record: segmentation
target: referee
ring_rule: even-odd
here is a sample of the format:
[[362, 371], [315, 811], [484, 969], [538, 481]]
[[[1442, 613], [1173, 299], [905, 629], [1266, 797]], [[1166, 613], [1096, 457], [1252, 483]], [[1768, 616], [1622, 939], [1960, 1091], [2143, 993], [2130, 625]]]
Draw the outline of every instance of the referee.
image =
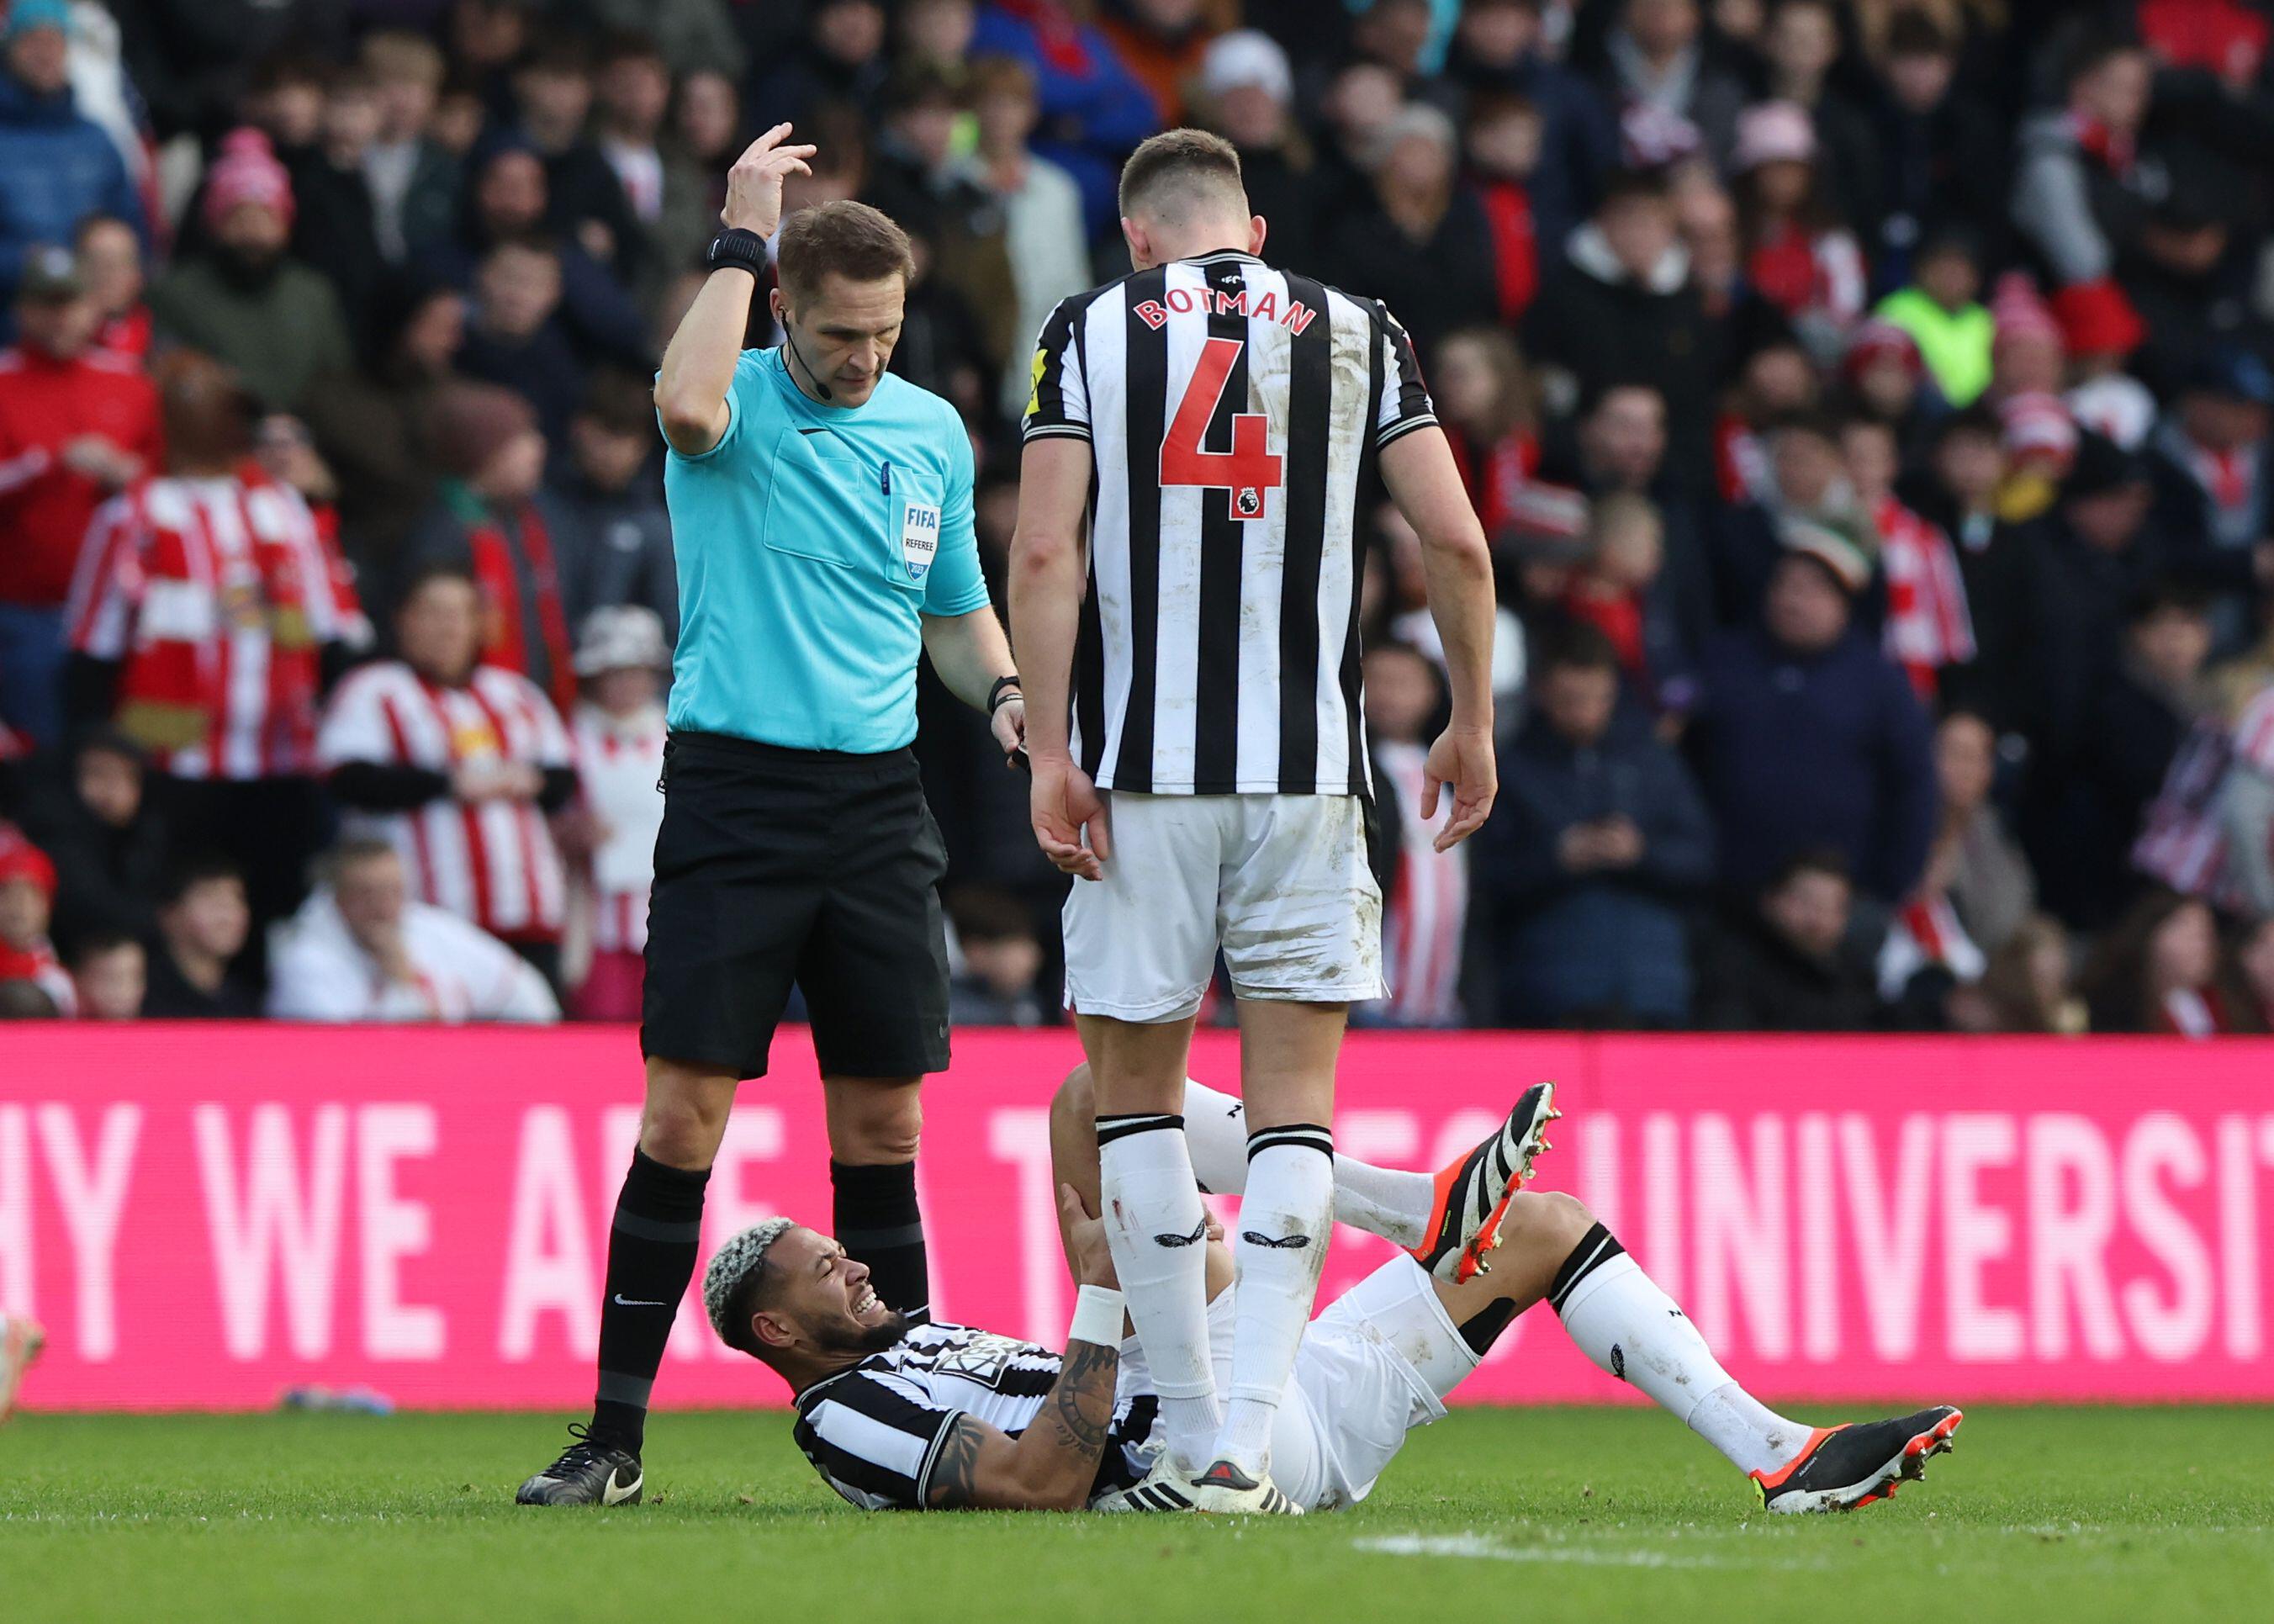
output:
[[[912, 267], [908, 239], [885, 214], [858, 202], [828, 202], [780, 222], [783, 178], [812, 154], [782, 124], [761, 135], [733, 166], [710, 275], [667, 348], [656, 386], [681, 600], [650, 919], [643, 1031], [647, 1092], [639, 1139], [611, 1229], [592, 1419], [554, 1463], [521, 1485], [522, 1504], [619, 1504], [640, 1499], [644, 1425], [651, 1385], [697, 1256], [704, 1189], [740, 1080], [760, 1077], [793, 982], [804, 995], [823, 1079], [838, 1231], [886, 1304], [922, 1319], [930, 1298], [915, 1177], [922, 1078], [949, 1063], [947, 970], [938, 889], [946, 858], [910, 751], [920, 653], [954, 693], [990, 716], [1006, 759], [1021, 746], [1025, 715], [1006, 643], [982, 578], [973, 525], [974, 465], [966, 429], [950, 403], [887, 373]], [[777, 225], [771, 310], [785, 335], [779, 350], [741, 348]]]

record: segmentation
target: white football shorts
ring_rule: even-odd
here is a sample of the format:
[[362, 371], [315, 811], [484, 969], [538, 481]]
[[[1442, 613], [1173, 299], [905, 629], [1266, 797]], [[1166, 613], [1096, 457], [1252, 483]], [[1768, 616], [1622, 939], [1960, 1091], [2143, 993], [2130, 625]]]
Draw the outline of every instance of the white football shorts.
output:
[[[1480, 1363], [1436, 1297], [1427, 1274], [1408, 1256], [1386, 1262], [1310, 1322], [1299, 1350], [1293, 1377], [1274, 1418], [1269, 1470], [1279, 1490], [1307, 1511], [1334, 1510], [1364, 1500], [1403, 1445], [1407, 1432], [1444, 1417], [1444, 1399]], [[1209, 1328], [1219, 1394], [1230, 1386], [1235, 1291], [1226, 1289], [1209, 1304]], [[1133, 1337], [1123, 1342], [1119, 1398], [1151, 1393], [1149, 1369]], [[1164, 1436], [1156, 1424], [1152, 1440], [1162, 1444]]]
[[1385, 996], [1381, 942], [1381, 894], [1368, 861], [1362, 802], [1353, 795], [1159, 795], [1104, 791], [1110, 852], [1099, 881], [1075, 880], [1064, 909], [1066, 1007], [1077, 1012], [1148, 1024], [1185, 1019], [1200, 1008], [1220, 947], [1239, 998], [1313, 1003], [1359, 1003]]

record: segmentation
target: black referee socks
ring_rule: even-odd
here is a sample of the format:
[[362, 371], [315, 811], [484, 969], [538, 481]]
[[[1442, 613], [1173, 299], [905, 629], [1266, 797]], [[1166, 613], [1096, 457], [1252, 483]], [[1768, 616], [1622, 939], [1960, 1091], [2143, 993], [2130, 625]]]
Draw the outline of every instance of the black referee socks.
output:
[[913, 1162], [882, 1165], [849, 1165], [832, 1160], [834, 1236], [849, 1256], [870, 1268], [871, 1284], [880, 1301], [920, 1323], [929, 1320], [928, 1267]]
[[681, 1300], [697, 1262], [704, 1193], [710, 1173], [674, 1169], [636, 1149], [616, 1206], [611, 1234], [599, 1345], [599, 1380], [591, 1431], [597, 1439], [637, 1454], [642, 1446], [650, 1394]]

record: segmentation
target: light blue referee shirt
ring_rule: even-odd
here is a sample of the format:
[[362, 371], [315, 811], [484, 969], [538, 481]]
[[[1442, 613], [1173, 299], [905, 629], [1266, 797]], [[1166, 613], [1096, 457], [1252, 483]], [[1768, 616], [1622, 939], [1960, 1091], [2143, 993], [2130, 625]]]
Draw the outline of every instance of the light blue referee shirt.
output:
[[696, 457], [669, 451], [665, 473], [682, 608], [667, 715], [670, 727], [731, 734], [784, 748], [875, 754], [906, 747], [916, 734], [915, 677], [922, 650], [921, 615], [959, 616], [988, 605], [973, 527], [974, 466], [968, 439], [956, 410], [943, 399], [888, 373], [862, 406], [842, 410], [808, 400], [787, 372], [780, 350], [744, 350], [727, 397], [730, 420], [718, 446]]

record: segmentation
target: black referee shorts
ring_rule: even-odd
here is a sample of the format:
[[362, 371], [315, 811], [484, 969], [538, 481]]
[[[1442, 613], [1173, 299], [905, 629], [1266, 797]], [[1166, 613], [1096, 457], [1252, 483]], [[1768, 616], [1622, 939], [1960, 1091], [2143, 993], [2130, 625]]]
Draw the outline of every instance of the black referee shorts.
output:
[[923, 798], [916, 760], [908, 748], [875, 756], [782, 748], [725, 735], [679, 732], [666, 744], [666, 810], [658, 839], [646, 956], [642, 1043], [644, 1055], [729, 1070], [742, 1079], [764, 1076], [771, 1041], [794, 983], [804, 993], [821, 1071], [835, 1075], [887, 1078], [940, 1071], [949, 1064], [948, 976], [938, 887], [947, 868], [944, 843]]

